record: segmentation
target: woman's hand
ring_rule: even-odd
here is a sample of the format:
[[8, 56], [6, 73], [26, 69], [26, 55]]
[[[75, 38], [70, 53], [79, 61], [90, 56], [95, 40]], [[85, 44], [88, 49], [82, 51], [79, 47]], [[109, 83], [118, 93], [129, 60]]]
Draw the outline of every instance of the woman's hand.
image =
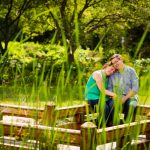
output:
[[122, 99], [122, 104], [124, 104], [127, 99], [126, 100], [126, 96], [123, 96]]
[[115, 92], [112, 97], [115, 101], [117, 98], [117, 94]]

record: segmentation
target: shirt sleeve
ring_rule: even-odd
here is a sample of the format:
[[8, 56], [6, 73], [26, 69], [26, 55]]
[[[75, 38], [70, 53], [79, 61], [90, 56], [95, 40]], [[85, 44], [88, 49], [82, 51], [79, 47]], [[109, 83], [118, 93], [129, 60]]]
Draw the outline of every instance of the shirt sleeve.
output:
[[112, 76], [111, 76], [109, 77], [108, 78], [108, 87], [106, 88], [110, 91], [113, 91], [113, 85], [112, 80]]
[[131, 75], [131, 81], [132, 89], [137, 95], [139, 88], [139, 79], [137, 74], [135, 70], [133, 69], [132, 68]]

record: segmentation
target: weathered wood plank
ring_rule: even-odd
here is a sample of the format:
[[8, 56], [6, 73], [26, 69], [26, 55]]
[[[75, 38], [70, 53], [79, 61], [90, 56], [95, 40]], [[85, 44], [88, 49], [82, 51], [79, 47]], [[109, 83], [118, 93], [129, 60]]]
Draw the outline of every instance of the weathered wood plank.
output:
[[60, 117], [58, 118], [70, 117], [68, 116], [73, 116], [82, 112], [84, 114], [86, 114], [88, 110], [88, 105], [80, 105], [76, 106], [73, 106], [60, 108], [56, 108], [55, 110], [56, 114]]
[[[2, 114], [7, 115], [12, 115], [19, 116], [30, 117], [38, 115], [39, 118], [42, 118], [43, 116], [44, 110], [46, 109], [42, 108], [37, 108], [26, 106], [13, 105], [5, 104], [0, 104], [0, 110]], [[78, 105], [76, 106], [72, 106], [60, 108], [55, 108], [55, 112], [54, 112], [57, 118], [61, 119], [62, 118], [71, 116], [75, 116], [77, 114], [81, 113], [81, 112], [85, 114], [86, 114], [88, 105]]]
[[[57, 142], [59, 141], [59, 143], [68, 143], [79, 146], [81, 138], [80, 131], [81, 130], [76, 130], [60, 128], [43, 126], [39, 125], [32, 125], [30, 126], [26, 124], [14, 123], [16, 124], [7, 123], [3, 123], [2, 121], [0, 122], [3, 127], [4, 136], [5, 135], [10, 135], [24, 136], [28, 136], [28, 132], [30, 136], [33, 134], [33, 137], [36, 139], [44, 138], [45, 136], [49, 139], [54, 138], [54, 141]], [[97, 129], [96, 136], [97, 145], [99, 145], [110, 142], [118, 140], [122, 138], [122, 137], [129, 136], [129, 134], [132, 138], [136, 138], [140, 133], [143, 133], [150, 132], [150, 127], [149, 129], [150, 121], [150, 120], [144, 120], [139, 122], [135, 122], [128, 124], [120, 125], [106, 128], [102, 129]], [[107, 137], [105, 140], [104, 137]]]
[[0, 149], [3, 150], [1, 149], [6, 150], [20, 150], [18, 149], [27, 150], [39, 150], [39, 142], [37, 141], [30, 140], [20, 141], [18, 140], [14, 137], [5, 136], [1, 136], [0, 139]]
[[0, 104], [0, 110], [4, 108], [14, 108], [18, 109], [31, 110], [36, 110], [43, 111], [44, 109], [43, 108], [39, 108], [28, 106], [17, 105], [9, 104]]
[[[89, 106], [85, 104], [83, 105], [70, 106], [66, 107], [58, 108], [54, 109], [57, 111], [55, 112], [59, 112], [60, 116], [61, 117], [74, 114], [76, 112], [87, 112], [88, 107]], [[6, 108], [14, 108], [11, 110], [25, 110], [38, 111], [43, 112], [44, 110], [44, 108], [37, 108], [29, 106], [11, 105], [13, 104], [0, 104], [0, 111], [1, 111]], [[148, 105], [139, 105], [136, 107], [142, 111], [140, 113], [144, 115], [145, 114], [149, 113], [150, 111], [150, 106]]]
[[[131, 148], [131, 149], [136, 150], [142, 150], [143, 148], [143, 150], [147, 148], [147, 150], [150, 148], [150, 140], [146, 139], [146, 137], [144, 138], [140, 138], [140, 137], [136, 140], [132, 141]], [[148, 147], [149, 147], [149, 148], [148, 149]]]
[[81, 129], [81, 124], [74, 122], [67, 122], [69, 123], [65, 123], [61, 125], [57, 125], [57, 127], [62, 128], [72, 129], [79, 130]]
[[97, 129], [97, 141], [98, 145], [119, 140], [123, 137], [128, 136], [130, 135], [132, 138], [136, 138], [140, 133], [143, 133], [150, 132], [150, 120], [144, 120], [137, 122], [133, 122], [129, 124], [124, 124], [116, 126], [109, 127], [101, 129]]
[[31, 118], [29, 117], [38, 118], [42, 118], [43, 116], [44, 109], [42, 108], [37, 108], [26, 106], [12, 105], [4, 104], [0, 104], [0, 111], [2, 115], [11, 115], [25, 117]]
[[[2, 114], [7, 115], [13, 115], [27, 117], [37, 116], [37, 114], [39, 118], [41, 118], [43, 117], [43, 113], [45, 109], [43, 108], [38, 108], [27, 106], [14, 105], [6, 104], [0, 104], [0, 110]], [[55, 108], [55, 113], [58, 119], [59, 117], [60, 119], [66, 117], [73, 116], [82, 112], [84, 114], [88, 114], [88, 105], [84, 104], [86, 105], [81, 105], [71, 106], [59, 108]], [[150, 106], [146, 105], [139, 105], [137, 106], [139, 115], [145, 115], [150, 114]]]
[[1, 124], [3, 128], [3, 132], [5, 136], [9, 135], [13, 136], [15, 135], [19, 137], [24, 137], [31, 138], [35, 139], [39, 141], [43, 139], [45, 139], [47, 140], [43, 142], [48, 142], [53, 140], [53, 142], [60, 143], [69, 143], [73, 145], [80, 145], [80, 130], [76, 130], [60, 128], [44, 126], [40, 125], [31, 125], [19, 123], [12, 124], [14, 123], [8, 123], [1, 121], [0, 120], [0, 124]]
[[137, 113], [140, 115], [144, 115], [150, 118], [150, 106], [148, 105], [138, 105], [137, 108]]

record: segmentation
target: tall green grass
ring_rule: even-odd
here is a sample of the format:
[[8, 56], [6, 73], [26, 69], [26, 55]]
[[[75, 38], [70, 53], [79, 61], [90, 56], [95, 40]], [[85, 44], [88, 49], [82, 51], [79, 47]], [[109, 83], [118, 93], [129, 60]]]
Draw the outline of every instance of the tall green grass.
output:
[[[17, 66], [13, 73], [13, 84], [10, 86], [6, 86], [5, 84], [1, 85], [0, 90], [0, 97], [1, 103], [13, 103], [21, 105], [30, 105], [36, 107], [44, 107], [44, 105], [50, 101], [56, 102], [57, 107], [72, 105], [87, 103], [84, 100], [84, 89], [85, 85], [83, 83], [84, 78], [83, 77], [83, 73], [80, 67], [79, 62], [75, 62], [77, 67], [76, 78], [76, 82], [73, 82], [71, 77], [73, 69], [71, 65], [67, 64], [68, 62], [68, 54], [67, 56], [68, 50], [67, 39], [66, 39], [64, 30], [61, 27], [62, 38], [63, 44], [66, 51], [66, 64], [63, 63], [60, 71], [57, 75], [55, 85], [52, 81], [54, 74], [55, 65], [52, 65], [49, 73], [45, 78], [45, 68], [46, 62], [43, 62], [42, 70], [39, 74], [37, 67], [38, 63], [36, 58], [33, 64], [32, 69], [34, 76], [33, 83], [27, 84], [25, 79], [26, 77], [24, 73], [25, 71], [25, 67], [23, 64], [21, 68]], [[139, 104], [150, 104], [150, 73], [149, 73], [141, 78], [139, 94]], [[54, 143], [55, 136], [60, 136], [53, 134], [49, 135], [45, 130], [45, 139], [42, 140], [44, 141], [48, 136], [50, 140], [50, 145], [42, 145], [42, 147], [47, 146], [49, 150], [51, 150], [51, 147]], [[75, 22], [75, 30], [74, 30], [76, 42], [77, 46], [79, 43], [79, 38], [78, 19], [76, 14], [74, 22]], [[99, 118], [100, 122], [103, 122], [104, 110], [103, 110], [105, 102], [105, 98], [103, 98], [100, 106], [98, 109], [99, 112], [101, 112], [101, 116]], [[107, 138], [104, 130], [102, 137], [102, 143], [105, 143]], [[23, 142], [27, 141], [29, 138], [33, 139], [33, 134], [31, 134], [24, 139], [23, 138]], [[116, 123], [118, 118], [118, 113], [117, 108], [114, 117]], [[127, 149], [128, 145], [125, 138], [123, 149]], [[135, 54], [136, 55], [143, 41], [143, 37], [142, 38]], [[120, 110], [120, 105], [116, 100], [115, 106]], [[139, 133], [138, 128], [133, 131], [137, 133], [136, 138], [138, 138]], [[0, 62], [4, 61], [5, 55], [1, 58]], [[56, 20], [58, 20], [58, 15], [54, 14]], [[69, 138], [66, 134], [66, 138], [68, 138], [68, 146], [69, 144]], [[116, 136], [120, 133], [114, 133], [114, 136]], [[18, 76], [21, 78], [19, 83], [18, 80]], [[105, 128], [105, 124], [103, 124], [102, 128]], [[1, 128], [1, 134], [3, 135], [2, 130]], [[67, 68], [69, 69], [66, 69], [66, 65], [68, 65]], [[2, 72], [2, 66], [0, 69]], [[54, 38], [56, 36], [54, 33]], [[130, 138], [132, 139], [132, 134]]]

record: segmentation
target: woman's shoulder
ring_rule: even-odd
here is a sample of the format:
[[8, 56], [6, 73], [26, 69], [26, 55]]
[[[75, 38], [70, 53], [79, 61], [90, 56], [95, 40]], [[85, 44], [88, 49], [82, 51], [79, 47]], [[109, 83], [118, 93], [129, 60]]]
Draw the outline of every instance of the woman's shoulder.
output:
[[102, 75], [102, 70], [97, 70], [93, 72], [93, 74]]
[[92, 77], [95, 79], [101, 77], [102, 77], [102, 70], [97, 70], [93, 72]]

